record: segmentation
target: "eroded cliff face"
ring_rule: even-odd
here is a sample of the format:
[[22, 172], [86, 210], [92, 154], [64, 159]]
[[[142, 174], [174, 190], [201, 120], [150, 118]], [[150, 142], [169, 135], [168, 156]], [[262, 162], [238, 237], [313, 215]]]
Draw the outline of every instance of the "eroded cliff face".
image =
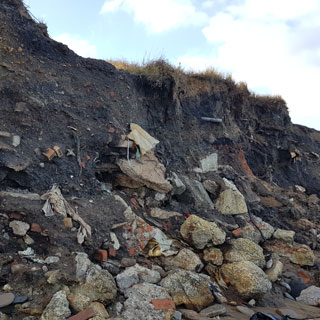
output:
[[[202, 243], [190, 243], [191, 234], [180, 234], [180, 229], [189, 213], [194, 213], [202, 218], [200, 225], [211, 230], [218, 228], [207, 222], [218, 224], [221, 237], [215, 244], [221, 249], [221, 264], [227, 260], [230, 243], [225, 242], [240, 235], [263, 245], [264, 239], [252, 224], [252, 217], [239, 218], [237, 210], [247, 208], [255, 217], [256, 225], [262, 229], [270, 222], [273, 235], [274, 228], [295, 230], [295, 245], [287, 243], [279, 249], [272, 239], [264, 251], [281, 250], [299, 255], [300, 245], [307, 245], [317, 251], [319, 246], [319, 233], [320, 151], [320, 133], [315, 130], [292, 124], [285, 102], [280, 97], [263, 97], [252, 95], [245, 86], [220, 76], [186, 75], [162, 61], [156, 63], [158, 77], [130, 74], [104, 61], [80, 58], [65, 46], [50, 39], [44, 25], [37, 23], [32, 19], [20, 0], [0, 1], [0, 208], [3, 213], [0, 227], [7, 236], [0, 240], [1, 253], [14, 256], [20, 264], [31, 268], [31, 263], [16, 253], [26, 248], [27, 243], [9, 225], [14, 220], [22, 220], [30, 226], [30, 234], [35, 241], [31, 246], [39, 256], [60, 255], [63, 277], [52, 281], [63, 281], [72, 288], [73, 281], [68, 274], [68, 266], [75, 263], [71, 252], [86, 252], [93, 261], [99, 248], [114, 254], [112, 241], [105, 238], [113, 226], [120, 223], [126, 231], [115, 229], [121, 245], [114, 262], [106, 267], [118, 271], [122, 270], [118, 260], [131, 254], [140, 262], [144, 259], [128, 245], [128, 233], [132, 225], [128, 225], [128, 214], [130, 210], [150, 223], [138, 221], [146, 229], [159, 228], [172, 238], [186, 240], [207, 267], [206, 272], [213, 271], [208, 262], [203, 260]], [[92, 236], [79, 244], [77, 230], [71, 232], [63, 218], [57, 214], [48, 219], [41, 211], [45, 198], [39, 197], [55, 184], [59, 185], [61, 192], [92, 228]], [[129, 136], [131, 123], [136, 123], [159, 142], [147, 159], [145, 167], [137, 148]], [[8, 266], [12, 262], [9, 258], [3, 273], [24, 292], [23, 283]], [[312, 251], [303, 247], [309, 255], [307, 264], [312, 278], [317, 267]], [[33, 286], [48, 290], [42, 279], [32, 275], [28, 280]], [[149, 213], [155, 208], [174, 212], [165, 222], [157, 217], [164, 212]], [[211, 154], [212, 163], [203, 165], [201, 161]], [[181, 178], [181, 189], [174, 185], [176, 177]], [[34, 223], [42, 227], [41, 233], [31, 228]], [[221, 119], [221, 122], [205, 121], [203, 117]], [[47, 294], [51, 297], [57, 287], [51, 286]], [[153, 260], [151, 262], [168, 267], [163, 261]], [[82, 230], [78, 219], [73, 221], [74, 225]], [[143, 166], [140, 172], [135, 171], [135, 164]], [[202, 166], [209, 166], [211, 170], [200, 170]], [[311, 282], [317, 284], [315, 276]], [[275, 295], [271, 300], [280, 298]], [[42, 301], [44, 307], [48, 301]], [[259, 271], [264, 280], [264, 273]]]

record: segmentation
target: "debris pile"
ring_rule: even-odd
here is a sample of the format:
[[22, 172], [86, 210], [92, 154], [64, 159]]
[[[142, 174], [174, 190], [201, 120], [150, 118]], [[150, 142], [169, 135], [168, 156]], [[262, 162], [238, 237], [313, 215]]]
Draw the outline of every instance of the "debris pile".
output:
[[80, 58], [64, 46], [51, 40], [43, 28], [33, 21], [20, 0], [9, 0], [0, 4], [0, 109], [0, 319], [80, 320], [195, 319], [279, 319], [286, 316], [299, 319], [316, 319], [320, 314], [320, 198], [319, 158], [320, 150], [320, 132], [292, 124], [286, 111], [237, 89], [228, 82], [220, 83], [219, 90], [195, 96], [170, 90], [180, 90], [174, 82], [161, 88], [153, 88], [146, 80], [116, 70], [106, 62]]

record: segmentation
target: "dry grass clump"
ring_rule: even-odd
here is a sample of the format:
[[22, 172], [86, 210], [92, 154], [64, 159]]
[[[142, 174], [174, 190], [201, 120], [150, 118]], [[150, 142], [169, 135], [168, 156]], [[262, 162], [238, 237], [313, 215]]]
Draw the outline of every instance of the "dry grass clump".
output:
[[275, 108], [286, 108], [286, 102], [279, 96], [257, 95], [249, 91], [246, 83], [242, 82], [236, 83], [230, 74], [222, 74], [213, 68], [209, 68], [202, 72], [186, 71], [181, 67], [174, 66], [165, 59], [161, 58], [156, 60], [144, 61], [141, 63], [131, 63], [124, 60], [112, 60], [106, 61], [114, 65], [118, 70], [123, 70], [140, 77], [148, 82], [152, 87], [159, 88], [168, 88], [173, 83], [175, 88], [184, 92], [184, 96], [189, 97], [201, 94], [215, 94], [232, 92], [242, 96], [250, 97], [255, 100], [255, 104], [262, 107], [269, 106]]

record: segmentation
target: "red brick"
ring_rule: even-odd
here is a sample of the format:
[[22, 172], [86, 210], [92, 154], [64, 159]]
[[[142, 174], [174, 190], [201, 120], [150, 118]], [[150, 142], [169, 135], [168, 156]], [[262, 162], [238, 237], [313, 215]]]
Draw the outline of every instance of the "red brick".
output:
[[243, 232], [244, 231], [240, 228], [238, 228], [234, 230], [233, 229], [232, 233], [235, 237], [240, 236]]
[[300, 270], [298, 273], [298, 276], [303, 279], [303, 280], [306, 284], [310, 282], [310, 280], [311, 280], [309, 276], [304, 270]]
[[17, 213], [12, 213], [9, 215], [10, 219], [19, 220], [22, 218], [22, 215]]
[[155, 310], [174, 310], [175, 308], [175, 304], [173, 300], [165, 299], [155, 299], [157, 300], [152, 300], [151, 302], [153, 305]]
[[107, 260], [108, 256], [108, 254], [106, 250], [100, 249], [96, 251], [95, 254], [95, 259], [98, 261], [102, 262]]
[[92, 308], [88, 308], [80, 312], [75, 315], [68, 318], [66, 319], [69, 320], [86, 320], [94, 316], [94, 312]]
[[130, 256], [134, 256], [136, 252], [137, 249], [133, 247], [134, 248], [130, 248], [129, 251]]
[[39, 233], [41, 232], [41, 228], [39, 224], [33, 223], [32, 222], [30, 231]]

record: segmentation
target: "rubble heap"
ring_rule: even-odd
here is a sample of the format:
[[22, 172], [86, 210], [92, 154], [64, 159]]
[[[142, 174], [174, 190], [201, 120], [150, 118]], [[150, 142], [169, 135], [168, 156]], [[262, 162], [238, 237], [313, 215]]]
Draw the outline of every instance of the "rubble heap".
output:
[[9, 0], [0, 4], [0, 319], [38, 319], [43, 320], [84, 319], [167, 319], [248, 319], [258, 311], [280, 316], [315, 319], [320, 313], [320, 272], [319, 267], [320, 223], [319, 175], [320, 132], [292, 124], [284, 102], [277, 98], [257, 97], [228, 79], [218, 79], [208, 84], [205, 79], [192, 76], [183, 85], [171, 74], [155, 84], [151, 79], [128, 74], [103, 61], [80, 58], [63, 45], [50, 39], [44, 26], [34, 21], [20, 0]]

